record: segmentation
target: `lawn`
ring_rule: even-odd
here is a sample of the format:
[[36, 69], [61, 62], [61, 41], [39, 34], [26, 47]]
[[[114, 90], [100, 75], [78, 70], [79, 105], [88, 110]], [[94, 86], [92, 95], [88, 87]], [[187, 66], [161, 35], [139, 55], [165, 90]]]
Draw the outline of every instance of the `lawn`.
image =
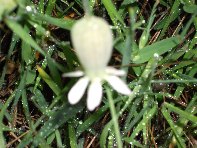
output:
[[197, 14], [197, 4], [195, 0], [87, 0], [0, 0], [0, 148], [22, 148], [26, 147], [53, 148], [130, 148], [138, 147], [143, 148], [149, 147], [160, 148], [197, 148]]

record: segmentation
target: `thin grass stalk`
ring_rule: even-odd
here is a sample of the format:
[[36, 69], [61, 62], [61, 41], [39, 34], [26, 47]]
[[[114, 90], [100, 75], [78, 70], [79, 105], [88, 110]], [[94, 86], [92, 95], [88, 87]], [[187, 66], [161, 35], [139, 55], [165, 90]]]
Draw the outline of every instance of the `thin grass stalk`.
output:
[[114, 122], [114, 127], [116, 139], [118, 147], [118, 148], [122, 148], [123, 147], [121, 137], [120, 130], [118, 122], [118, 116], [117, 116], [115, 107], [111, 92], [110, 92], [109, 88], [106, 88], [107, 95], [109, 102], [110, 111], [112, 118], [113, 124]]

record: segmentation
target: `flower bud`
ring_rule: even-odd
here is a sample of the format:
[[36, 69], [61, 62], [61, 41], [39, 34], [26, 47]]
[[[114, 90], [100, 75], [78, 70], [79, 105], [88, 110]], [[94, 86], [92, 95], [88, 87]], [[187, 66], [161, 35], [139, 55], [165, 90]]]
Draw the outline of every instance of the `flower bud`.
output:
[[85, 16], [85, 17], [76, 22], [71, 31], [71, 37], [74, 48], [79, 59], [87, 75], [97, 75], [103, 72], [107, 65], [110, 59], [112, 53], [113, 41], [112, 32], [109, 25], [108, 24], [104, 19], [94, 16]]

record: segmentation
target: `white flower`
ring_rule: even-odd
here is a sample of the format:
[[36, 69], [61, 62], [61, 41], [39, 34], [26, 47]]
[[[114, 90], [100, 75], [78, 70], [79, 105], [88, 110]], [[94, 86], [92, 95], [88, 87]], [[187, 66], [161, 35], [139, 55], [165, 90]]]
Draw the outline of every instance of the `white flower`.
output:
[[[71, 89], [68, 94], [68, 99], [70, 104], [74, 104], [78, 103], [80, 99], [81, 99], [85, 92], [88, 86], [87, 96], [87, 106], [90, 111], [94, 110], [101, 103], [102, 95], [102, 81], [106, 81], [117, 91], [123, 94], [127, 95], [131, 95], [131, 90], [127, 86], [118, 76], [121, 76], [125, 74], [125, 72], [111, 67], [106, 67], [111, 57], [113, 46], [113, 41], [112, 32], [107, 22], [103, 19], [98, 17], [92, 16], [86, 16], [78, 21], [73, 27], [71, 31], [71, 37], [74, 48], [79, 59], [85, 71], [77, 71], [69, 73], [64, 74], [64, 76], [69, 77], [81, 77]], [[90, 84], [88, 87], [89, 82]]]

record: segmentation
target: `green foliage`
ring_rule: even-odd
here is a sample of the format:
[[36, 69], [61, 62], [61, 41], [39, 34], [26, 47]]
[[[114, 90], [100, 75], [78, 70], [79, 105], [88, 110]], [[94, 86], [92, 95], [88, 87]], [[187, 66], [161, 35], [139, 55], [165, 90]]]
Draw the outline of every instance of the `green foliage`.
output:
[[114, 54], [109, 65], [121, 65], [121, 69], [125, 70], [127, 74], [123, 79], [127, 82], [133, 93], [129, 96], [121, 96], [104, 84], [104, 93], [101, 105], [93, 112], [86, 111], [84, 100], [75, 105], [70, 105], [67, 100], [67, 94], [76, 79], [63, 78], [61, 74], [81, 68], [72, 46], [70, 38], [70, 30], [75, 22], [84, 15], [82, 1], [78, 0], [70, 1], [64, 0], [60, 1], [52, 0], [35, 2], [22, 0], [0, 0], [0, 37], [1, 41], [0, 52], [0, 100], [0, 147], [38, 147], [42, 148], [59, 147], [94, 147], [99, 146], [103, 148], [108, 147], [176, 147], [180, 148], [196, 146], [192, 139], [196, 136], [197, 110], [197, 96], [196, 91], [197, 77], [197, 51], [196, 47], [197, 39], [197, 3], [193, 0], [182, 0], [166, 1], [162, 0], [143, 4], [135, 0], [124, 0], [120, 1], [104, 0], [100, 1], [90, 0], [89, 7], [91, 12], [107, 20], [113, 29], [114, 37]]

